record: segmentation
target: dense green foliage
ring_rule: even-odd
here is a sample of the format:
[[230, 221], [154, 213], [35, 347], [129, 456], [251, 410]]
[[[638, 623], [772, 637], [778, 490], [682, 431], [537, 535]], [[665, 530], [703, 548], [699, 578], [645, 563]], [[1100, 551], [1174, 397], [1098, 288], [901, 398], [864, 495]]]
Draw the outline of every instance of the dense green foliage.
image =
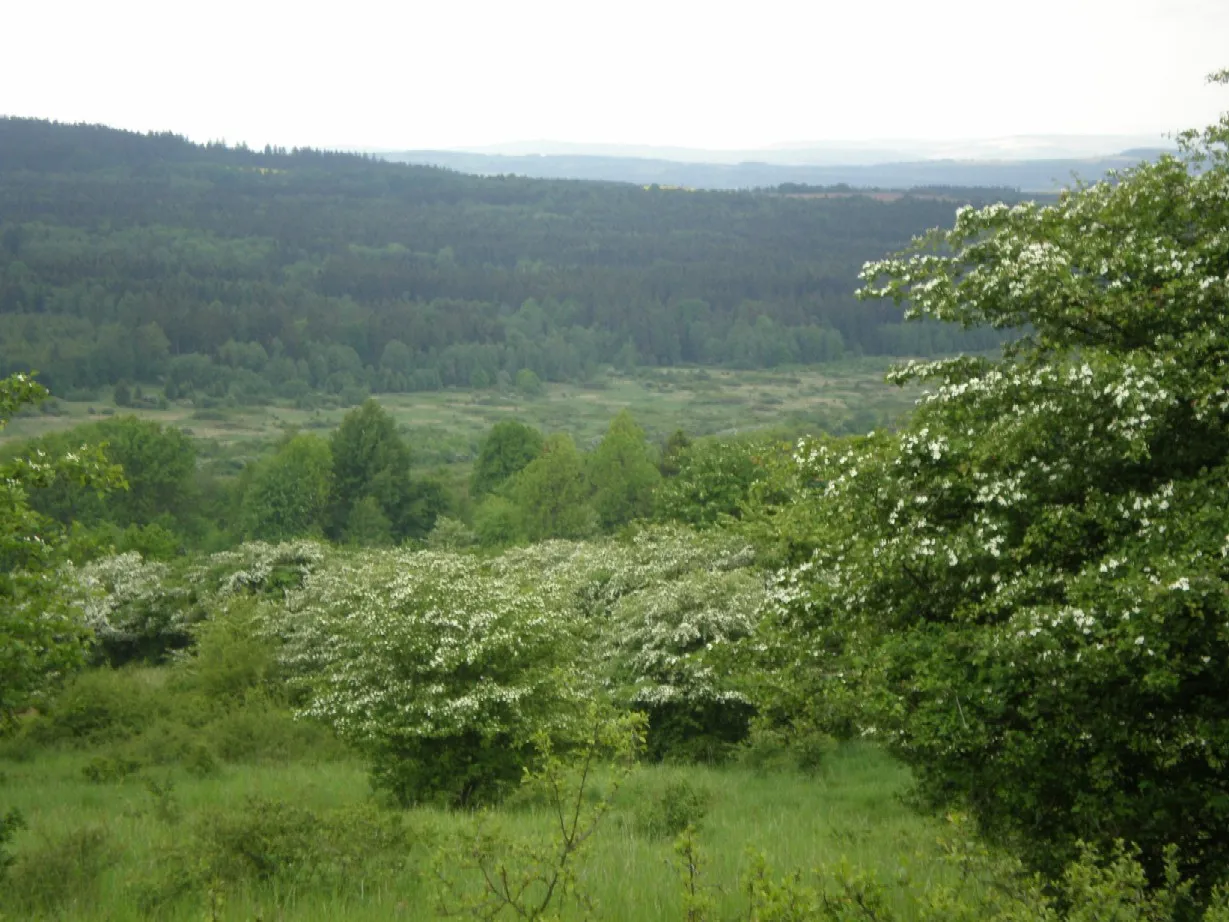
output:
[[602, 365], [704, 363], [751, 367], [831, 360], [847, 353], [931, 354], [994, 341], [995, 337], [970, 339], [943, 327], [902, 328], [896, 309], [858, 309], [850, 294], [860, 264], [950, 216], [957, 202], [914, 197], [888, 203], [852, 198], [805, 200], [750, 193], [682, 193], [619, 184], [469, 177], [439, 169], [391, 164], [351, 155], [194, 145], [170, 135], [139, 135], [102, 128], [3, 118], [0, 134], [0, 373], [35, 370], [61, 396], [114, 385], [125, 401], [151, 400], [133, 382], [164, 385], [166, 398], [249, 403], [325, 391], [357, 404], [367, 391], [397, 391], [586, 379]]
[[531, 542], [551, 538], [581, 538], [596, 532], [595, 516], [589, 500], [590, 492], [582, 457], [568, 434], [554, 434], [545, 441], [541, 455], [519, 472], [510, 486], [510, 494], [516, 506], [522, 532]]
[[610, 428], [588, 460], [588, 475], [594, 491], [593, 504], [600, 526], [611, 529], [638, 519], [647, 519], [653, 511], [654, 492], [660, 481], [660, 475], [642, 429], [637, 425], [630, 413], [624, 410], [611, 423]]
[[479, 453], [475, 461], [471, 479], [470, 489], [472, 496], [479, 497], [496, 490], [541, 455], [544, 443], [543, 435], [537, 430], [517, 420], [505, 420], [495, 424], [484, 439]]
[[[83, 445], [79, 450], [52, 457], [42, 452], [0, 464], [0, 732], [15, 714], [37, 702], [53, 683], [82, 661], [90, 638], [78, 615], [59, 588], [56, 573], [69, 555], [65, 532], [30, 506], [31, 495], [66, 481], [99, 492], [123, 485], [117, 468], [108, 464], [98, 449]], [[21, 375], [0, 381], [0, 429], [19, 407], [47, 397], [44, 389]]]
[[1056, 204], [962, 210], [953, 228], [926, 236], [906, 253], [867, 266], [865, 296], [904, 300], [915, 315], [1031, 330], [998, 361], [965, 359], [904, 366], [899, 377], [926, 381], [931, 389], [903, 430], [845, 444], [801, 440], [795, 449], [790, 501], [764, 511], [791, 565], [779, 574], [775, 595], [778, 662], [790, 664], [780, 693], [823, 721], [882, 739], [915, 769], [921, 796], [933, 805], [967, 804], [983, 830], [1018, 847], [1032, 865], [1057, 875], [1084, 840], [1108, 851], [1118, 839], [1137, 843], [1151, 880], [1160, 881], [1169, 845], [1201, 894], [1229, 871], [1229, 688], [1225, 666], [1229, 653], [1229, 510], [1229, 240], [1229, 120], [1185, 140], [1198, 166], [1170, 157], [1063, 195]]
[[334, 462], [331, 444], [314, 434], [297, 434], [285, 440], [272, 455], [257, 465], [243, 493], [242, 504], [242, 529], [245, 537], [265, 541], [282, 541], [297, 537], [321, 537], [323, 533], [333, 492]]

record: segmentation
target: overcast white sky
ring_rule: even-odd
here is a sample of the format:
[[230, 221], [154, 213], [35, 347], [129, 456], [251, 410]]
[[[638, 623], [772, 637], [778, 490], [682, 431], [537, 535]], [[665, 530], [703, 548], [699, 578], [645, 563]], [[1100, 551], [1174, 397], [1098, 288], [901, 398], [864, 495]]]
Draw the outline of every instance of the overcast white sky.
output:
[[900, 138], [943, 139], [1050, 133], [1084, 134], [1161, 133], [1205, 124], [1229, 106], [1229, 91], [1204, 86], [1204, 74], [1229, 65], [1229, 0], [761, 0], [733, 3], [716, 0], [498, 0], [314, 2], [310, 0], [10, 0], [0, 8], [0, 113], [174, 131], [198, 140], [362, 148], [448, 148], [533, 139], [746, 149], [793, 141]]

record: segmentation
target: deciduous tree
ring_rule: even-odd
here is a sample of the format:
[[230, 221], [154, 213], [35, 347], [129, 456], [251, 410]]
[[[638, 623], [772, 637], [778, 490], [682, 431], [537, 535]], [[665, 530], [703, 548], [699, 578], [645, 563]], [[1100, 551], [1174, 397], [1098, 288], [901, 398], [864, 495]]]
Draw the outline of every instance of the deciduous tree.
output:
[[922, 794], [933, 804], [965, 803], [986, 831], [1020, 845], [1032, 864], [1055, 874], [1085, 840], [1110, 851], [1116, 839], [1137, 842], [1154, 881], [1163, 873], [1165, 844], [1177, 844], [1183, 866], [1205, 888], [1229, 869], [1229, 505], [1229, 162], [1229, 116], [1204, 132], [1184, 135], [1182, 152], [1063, 193], [1056, 203], [960, 209], [953, 228], [920, 238], [907, 252], [866, 266], [864, 297], [903, 302], [911, 316], [1023, 331], [1001, 359], [969, 358], [904, 366], [897, 379], [925, 381], [930, 390], [901, 432], [837, 446], [805, 441], [796, 446], [796, 499], [777, 516], [794, 538], [797, 565], [781, 572], [775, 594], [779, 661], [795, 665], [782, 687], [809, 700], [817, 713], [886, 742], [913, 767]]

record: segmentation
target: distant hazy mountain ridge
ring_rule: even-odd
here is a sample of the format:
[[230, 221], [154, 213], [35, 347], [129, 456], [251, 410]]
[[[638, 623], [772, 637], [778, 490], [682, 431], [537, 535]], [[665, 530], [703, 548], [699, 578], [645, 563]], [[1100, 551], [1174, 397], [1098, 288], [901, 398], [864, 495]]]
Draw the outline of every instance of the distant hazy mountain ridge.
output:
[[[540, 142], [535, 153], [530, 143], [507, 146], [498, 150], [381, 152], [377, 155], [391, 161], [440, 166], [477, 175], [519, 175], [533, 178], [606, 180], [712, 189], [768, 188], [788, 183], [822, 186], [839, 185], [896, 189], [923, 186], [1011, 187], [1027, 192], [1054, 192], [1076, 176], [1092, 180], [1171, 149], [1153, 139], [1124, 136], [1106, 139], [1012, 138], [981, 142], [923, 143], [902, 142], [899, 147], [848, 144], [819, 147], [804, 146], [752, 151], [705, 151], [675, 148], [622, 147], [611, 145], [574, 145]], [[1119, 143], [1118, 153], [1091, 153]], [[1139, 144], [1152, 139], [1152, 147]]]

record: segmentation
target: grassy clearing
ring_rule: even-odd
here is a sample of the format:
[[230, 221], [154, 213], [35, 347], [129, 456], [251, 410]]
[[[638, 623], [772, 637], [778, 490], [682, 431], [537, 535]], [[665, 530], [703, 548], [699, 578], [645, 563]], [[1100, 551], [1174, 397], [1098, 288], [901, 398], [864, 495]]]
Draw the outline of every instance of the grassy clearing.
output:
[[[90, 783], [83, 774], [88, 753], [42, 753], [28, 761], [0, 760], [4, 801], [22, 810], [30, 826], [13, 843], [18, 861], [0, 907], [14, 918], [52, 917], [70, 920], [201, 919], [372, 920], [432, 918], [436, 899], [431, 857], [447, 840], [474, 827], [475, 817], [425, 808], [401, 812], [373, 805], [363, 767], [355, 761], [227, 766], [216, 777], [196, 778], [178, 768], [153, 769], [110, 784]], [[681, 919], [680, 896], [670, 837], [645, 825], [644, 806], [680, 780], [710, 795], [711, 806], [700, 827], [706, 885], [711, 886], [723, 918], [735, 918], [742, 901], [737, 883], [749, 864], [748, 846], [764, 851], [772, 867], [808, 869], [846, 859], [891, 881], [916, 857], [934, 856], [937, 826], [911, 813], [896, 797], [907, 784], [907, 773], [872, 746], [848, 745], [836, 751], [821, 775], [757, 774], [739, 768], [645, 767], [621, 791], [583, 866], [584, 885], [598, 901], [603, 921]], [[370, 815], [405, 826], [405, 840], [344, 867], [339, 874], [335, 862], [306, 873], [245, 876], [201, 885], [228, 855], [216, 845], [204, 846], [211, 828], [238, 828], [249, 843], [263, 841], [258, 801], [283, 801], [321, 820], [305, 832], [324, 849], [337, 818]], [[532, 803], [492, 813], [485, 821], [488, 827], [521, 838], [545, 833], [550, 818]], [[278, 845], [252, 846], [275, 854], [288, 848], [284, 835]]]
[[[913, 393], [886, 384], [882, 376], [890, 363], [875, 358], [783, 371], [735, 371], [708, 369], [649, 369], [636, 376], [612, 376], [600, 387], [549, 385], [536, 397], [490, 391], [449, 391], [379, 395], [380, 402], [391, 411], [416, 448], [416, 463], [433, 465], [470, 460], [487, 430], [502, 418], [517, 417], [548, 432], [569, 431], [583, 447], [597, 441], [617, 412], [628, 407], [652, 439], [660, 440], [679, 427], [694, 435], [733, 434], [770, 429], [789, 434], [805, 431], [862, 431], [896, 418], [911, 405]], [[62, 415], [18, 418], [0, 435], [0, 443], [32, 437], [84, 423], [108, 413], [130, 413], [180, 428], [228, 453], [257, 449], [290, 428], [330, 431], [341, 421], [344, 408], [307, 410], [286, 406], [243, 407], [196, 410], [184, 401], [163, 409], [119, 409], [107, 400], [93, 403], [61, 402]]]

